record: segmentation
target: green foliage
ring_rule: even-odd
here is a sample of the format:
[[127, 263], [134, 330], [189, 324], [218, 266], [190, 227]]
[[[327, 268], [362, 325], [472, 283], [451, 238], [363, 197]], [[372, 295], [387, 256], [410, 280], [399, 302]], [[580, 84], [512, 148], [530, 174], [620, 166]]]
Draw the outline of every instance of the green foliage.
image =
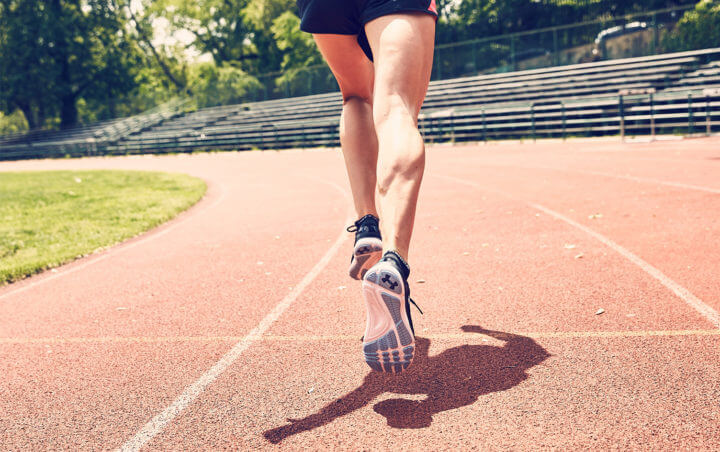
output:
[[281, 69], [285, 69], [312, 66], [322, 63], [322, 58], [310, 34], [300, 31], [300, 19], [290, 11], [286, 11], [273, 20], [271, 28], [270, 28], [278, 49], [284, 53], [282, 63]]
[[27, 121], [21, 111], [17, 110], [12, 113], [8, 115], [4, 115], [1, 111], [0, 114], [0, 135], [9, 134], [27, 131], [28, 127]]
[[289, 11], [285, 11], [273, 21], [271, 29], [274, 39], [279, 50], [284, 53], [281, 68], [283, 73], [276, 79], [276, 83], [284, 92], [295, 92], [295, 85], [307, 83], [308, 77], [312, 78], [315, 75], [307, 70], [324, 63], [310, 34], [302, 32], [299, 28], [300, 20], [296, 15]]
[[250, 73], [259, 74], [280, 70], [285, 52], [280, 50], [271, 29], [276, 18], [287, 12], [295, 11], [295, 0], [158, 0], [148, 4], [147, 11], [144, 22], [151, 22], [158, 18], [164, 18], [169, 22], [171, 31], [190, 32], [194, 39], [191, 45], [201, 53], [211, 54], [216, 64], [231, 63]]
[[[201, 107], [267, 96], [300, 95], [336, 87], [310, 35], [300, 31], [295, 0], [0, 0], [0, 112], [10, 116], [0, 117], [0, 132], [24, 127], [17, 111], [22, 111], [29, 127], [63, 127], [141, 112], [190, 91]], [[436, 0], [440, 13], [436, 41], [440, 45], [589, 20], [608, 19], [628, 13], [675, 6], [685, 0]], [[460, 48], [441, 52], [436, 59], [436, 74], [473, 72], [485, 61], [494, 61], [490, 67], [512, 67], [503, 57], [513, 52], [570, 47], [592, 42], [599, 29], [594, 25], [555, 36], [551, 32], [510, 43], [509, 39], [464, 54]], [[718, 0], [704, 0], [680, 22], [666, 47], [681, 49], [718, 45]], [[177, 33], [192, 37], [189, 45], [159, 42], [154, 34], [160, 22], [166, 23], [170, 34]], [[198, 63], [193, 59], [200, 55], [213, 63]]]
[[249, 75], [237, 67], [226, 64], [219, 66], [213, 63], [200, 63], [190, 68], [190, 87], [194, 93], [194, 99], [198, 107], [204, 107], [237, 103], [241, 102], [245, 96], [254, 91], [260, 90], [261, 86], [255, 77]]
[[673, 31], [666, 39], [666, 47], [670, 50], [691, 50], [709, 47], [717, 47], [720, 43], [720, 0], [702, 0], [696, 6], [694, 10], [686, 12]]
[[463, 0], [444, 6], [439, 5], [443, 14], [438, 26], [438, 44], [493, 36], [591, 20], [621, 16], [625, 14], [675, 6], [686, 3], [681, 0]]
[[[115, 108], [118, 115], [127, 116], [148, 110], [154, 107], [170, 100], [178, 95], [177, 87], [164, 75], [162, 71], [155, 62], [151, 60], [146, 60], [148, 61], [139, 68], [135, 76], [135, 83], [137, 87], [123, 98], [120, 99]], [[182, 74], [185, 81], [186, 79], [185, 68], [179, 65], [175, 65], [176, 71]]]
[[242, 11], [244, 19], [253, 32], [252, 40], [254, 47], [258, 49], [257, 56], [249, 70], [253, 73], [264, 73], [276, 71], [281, 68], [284, 52], [280, 50], [272, 29], [275, 19], [287, 12], [296, 12], [296, 0], [251, 0]]
[[2, 86], [0, 108], [6, 113], [21, 109], [31, 127], [43, 126], [48, 118], [60, 116], [61, 127], [70, 127], [78, 122], [77, 101], [82, 98], [104, 105], [134, 87], [134, 72], [140, 65], [139, 55], [124, 26], [124, 18], [115, 2], [106, 0], [56, 0], [42, 1], [4, 0], [0, 20], [0, 72]]
[[243, 10], [250, 1], [246, 0], [158, 0], [148, 3], [143, 23], [151, 23], [158, 18], [164, 18], [169, 22], [171, 31], [183, 31], [192, 33], [194, 40], [192, 44], [199, 52], [211, 54], [215, 62], [219, 65], [226, 62], [240, 61], [257, 56], [254, 46], [248, 44], [252, 37], [252, 30], [243, 19]]

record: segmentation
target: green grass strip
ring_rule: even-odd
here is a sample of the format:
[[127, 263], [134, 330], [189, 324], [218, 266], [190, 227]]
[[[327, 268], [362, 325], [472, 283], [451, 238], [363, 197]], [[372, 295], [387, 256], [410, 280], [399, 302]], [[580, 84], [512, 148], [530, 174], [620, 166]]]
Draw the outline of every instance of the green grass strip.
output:
[[167, 221], [194, 204], [205, 194], [206, 186], [202, 180], [187, 175], [136, 171], [45, 171], [33, 172], [0, 173], [0, 285], [12, 282], [46, 269], [57, 266], [127, 239]]

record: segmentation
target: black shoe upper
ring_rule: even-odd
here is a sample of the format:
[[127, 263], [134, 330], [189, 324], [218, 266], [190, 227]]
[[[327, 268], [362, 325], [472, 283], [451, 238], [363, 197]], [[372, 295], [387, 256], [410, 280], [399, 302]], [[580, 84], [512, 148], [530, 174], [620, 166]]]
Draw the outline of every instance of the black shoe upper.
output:
[[415, 306], [422, 315], [423, 313], [419, 307], [410, 297], [410, 291], [408, 283], [408, 279], [410, 272], [409, 264], [395, 251], [387, 251], [381, 260], [392, 264], [399, 272], [403, 278], [405, 293], [405, 306], [407, 317], [414, 335], [414, 328], [410, 311], [410, 304]]
[[398, 270], [406, 283], [410, 273], [410, 268], [406, 261], [396, 252], [391, 250], [386, 252], [382, 257], [381, 261], [388, 262], [392, 263]]
[[379, 227], [379, 219], [373, 215], [366, 215], [358, 220], [351, 226], [347, 228], [347, 232], [355, 232], [355, 243], [364, 238], [376, 238], [381, 239], [381, 235]]

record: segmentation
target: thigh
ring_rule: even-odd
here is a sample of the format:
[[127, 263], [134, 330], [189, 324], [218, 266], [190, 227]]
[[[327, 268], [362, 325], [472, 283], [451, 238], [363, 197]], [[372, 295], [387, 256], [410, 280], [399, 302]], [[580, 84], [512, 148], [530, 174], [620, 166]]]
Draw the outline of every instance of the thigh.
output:
[[314, 38], [320, 51], [330, 67], [340, 87], [344, 99], [351, 97], [358, 97], [372, 101], [374, 67], [358, 44], [356, 35], [313, 34]]
[[435, 17], [421, 12], [405, 12], [386, 15], [369, 21], [364, 27], [374, 56], [375, 70], [374, 88], [376, 103], [384, 99], [400, 98], [417, 118], [428, 87], [432, 68], [435, 28]]

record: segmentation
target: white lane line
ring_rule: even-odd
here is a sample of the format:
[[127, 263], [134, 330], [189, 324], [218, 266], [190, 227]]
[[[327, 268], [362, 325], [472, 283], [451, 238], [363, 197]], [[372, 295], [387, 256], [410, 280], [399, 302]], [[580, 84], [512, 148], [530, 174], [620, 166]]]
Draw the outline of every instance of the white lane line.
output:
[[[264, 335], [260, 336], [186, 336], [164, 337], [76, 337], [0, 338], [0, 345], [63, 345], [86, 344], [151, 344], [174, 343], [233, 343], [243, 340], [261, 341], [266, 343], [283, 342], [297, 343], [302, 342], [310, 342], [331, 343], [343, 341], [356, 343], [358, 339], [357, 335]], [[506, 332], [510, 334], [534, 338], [617, 338], [650, 337], [701, 336], [720, 336], [720, 328], [711, 330], [643, 330], [609, 331], [526, 332]], [[480, 333], [437, 333], [435, 334], [424, 334], [420, 337], [432, 340], [466, 341], [478, 337]]]
[[632, 176], [630, 175], [615, 175], [611, 173], [607, 173], [592, 171], [567, 169], [561, 171], [569, 171], [612, 178], [616, 178], [645, 183], [651, 183], [685, 189], [700, 191], [716, 194], [720, 194], [720, 189], [669, 181], [664, 181], [656, 179]]
[[[283, 298], [278, 305], [262, 319], [260, 323], [238, 342], [214, 365], [198, 379], [184, 390], [180, 396], [169, 406], [153, 418], [135, 435], [116, 450], [124, 452], [138, 451], [149, 441], [164, 430], [166, 426], [186, 408], [213, 382], [229, 367], [255, 342], [267, 331], [274, 322], [278, 319], [325, 268], [348, 237], [348, 233], [343, 229], [334, 243], [321, 259], [291, 292]], [[348, 196], [346, 192], [334, 183], [322, 181], [340, 190], [347, 201]], [[351, 222], [352, 214], [349, 213], [346, 223]]]
[[[71, 274], [128, 250], [145, 243], [163, 236], [184, 224], [191, 219], [196, 218], [197, 214], [203, 213], [217, 206], [224, 200], [226, 193], [226, 188], [220, 185], [220, 194], [215, 201], [206, 206], [198, 206], [197, 211], [184, 211], [179, 214], [186, 213], [185, 216], [173, 222], [166, 224], [165, 228], [157, 232], [150, 231], [145, 233], [145, 237], [133, 242], [125, 244], [121, 243], [113, 246], [95, 257], [89, 256], [84, 263], [66, 269], [35, 280], [0, 295], [0, 300], [4, 299], [23, 292], [61, 277]], [[164, 225], [159, 225], [158, 228], [162, 227]], [[69, 265], [73, 262], [71, 262], [64, 265]]]
[[526, 203], [530, 206], [566, 223], [588, 234], [632, 262], [658, 281], [709, 321], [715, 328], [720, 328], [720, 313], [704, 302], [687, 289], [664, 274], [658, 269], [645, 261], [625, 248], [599, 233], [559, 213], [539, 204], [521, 200], [498, 190], [487, 189], [474, 182], [449, 176], [439, 176], [438, 177], [473, 187], [479, 190], [493, 192], [512, 200]]
[[720, 194], [720, 188], [716, 188], [671, 181], [666, 181], [658, 179], [634, 176], [627, 174], [623, 175], [603, 172], [578, 169], [536, 165], [516, 165], [510, 164], [506, 165], [498, 164], [493, 165], [489, 164], [480, 164], [485, 167], [498, 168], [503, 168], [535, 170], [545, 170], [572, 173], [592, 175], [610, 178], [628, 180], [641, 183], [645, 183], [661, 185], [716, 194]]
[[557, 171], [593, 175], [611, 178], [628, 180], [636, 182], [662, 185], [691, 190], [700, 191], [716, 194], [720, 194], [720, 189], [716, 188], [701, 186], [670, 181], [665, 181], [657, 179], [625, 175], [608, 173], [596, 171], [574, 169], [568, 168], [561, 168], [546, 166], [517, 166], [518, 168], [527, 169], [536, 169], [553, 170]]

